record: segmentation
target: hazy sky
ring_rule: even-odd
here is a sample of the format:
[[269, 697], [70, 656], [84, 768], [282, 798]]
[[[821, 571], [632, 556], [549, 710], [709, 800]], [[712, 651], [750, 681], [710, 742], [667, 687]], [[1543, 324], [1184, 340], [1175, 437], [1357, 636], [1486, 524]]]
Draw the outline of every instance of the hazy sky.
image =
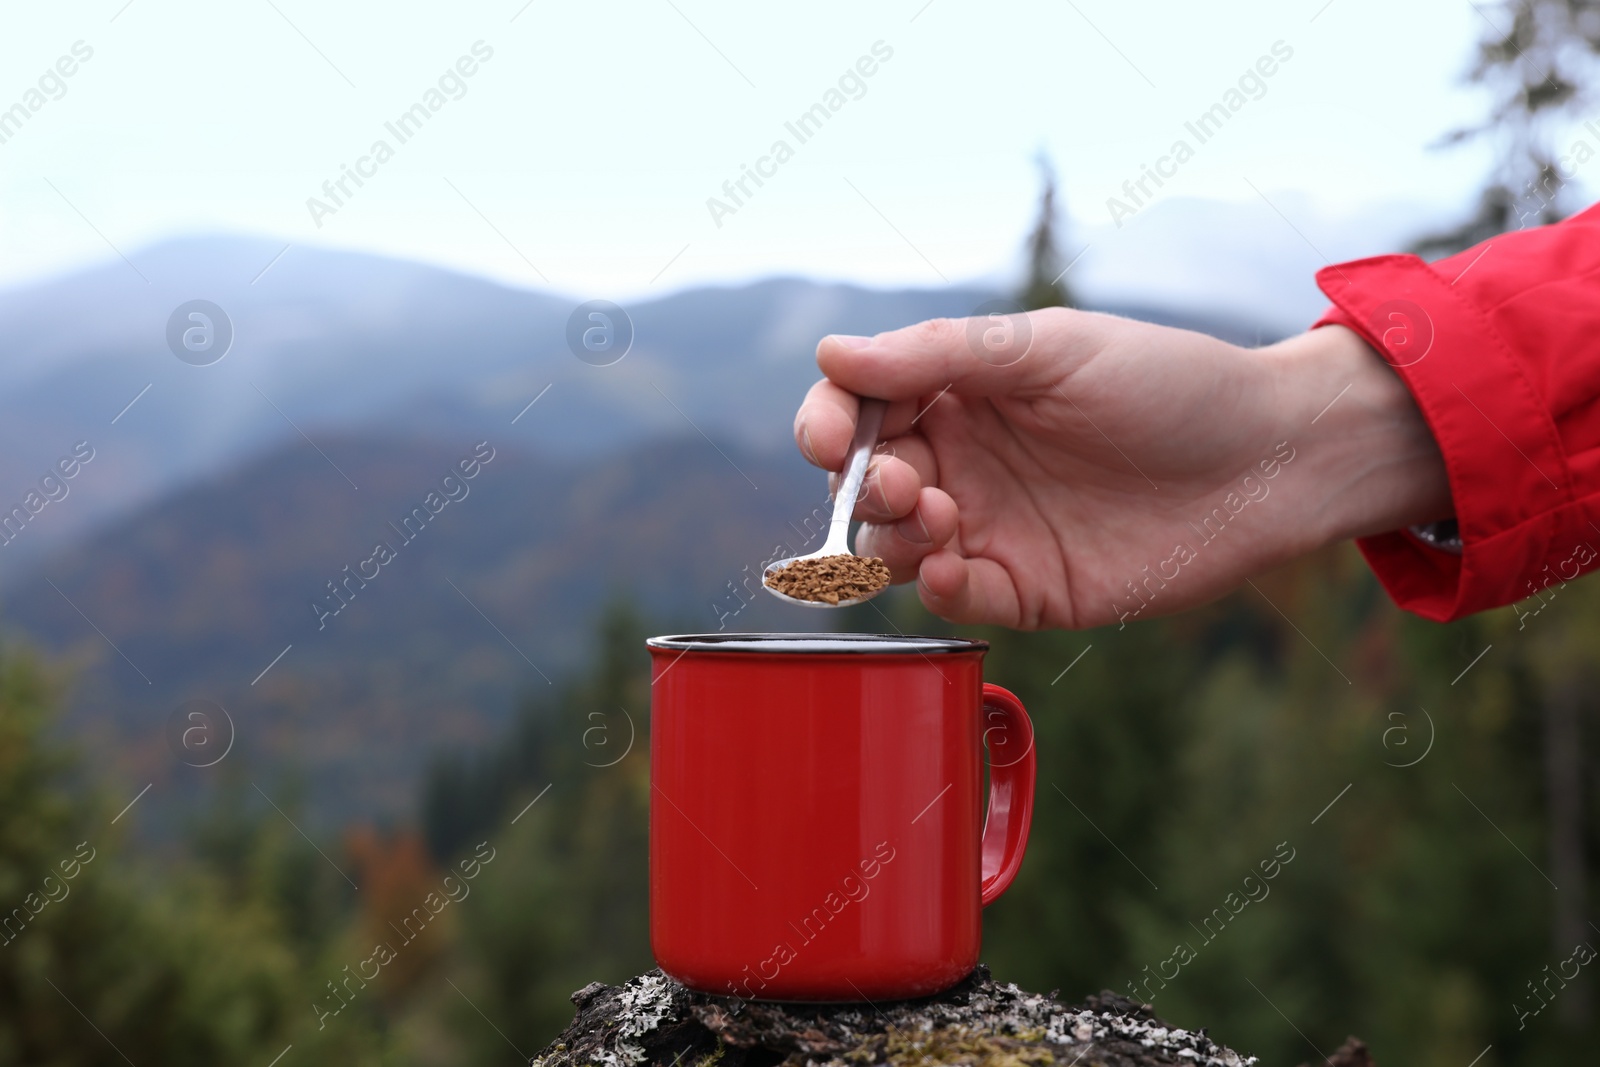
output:
[[[381, 251], [587, 296], [618, 296], [785, 271], [885, 284], [933, 285], [992, 274], [1013, 264], [1037, 194], [1033, 155], [1045, 148], [1060, 168], [1069, 211], [1080, 228], [1108, 224], [1107, 199], [1186, 139], [1194, 156], [1169, 163], [1160, 196], [1261, 202], [1256, 192], [1335, 216], [1393, 202], [1463, 205], [1485, 173], [1482, 150], [1428, 151], [1446, 129], [1481, 115], [1484, 99], [1458, 82], [1485, 18], [1466, 0], [1285, 0], [1005, 3], [951, 0], [760, 5], [685, 1], [312, 4], [306, 0], [93, 0], [89, 3], [10, 5], [0, 45], [0, 109], [44, 102], [0, 143], [0, 283], [13, 283], [140, 248], [167, 235], [224, 230], [260, 234], [293, 246], [320, 244]], [[1271, 76], [1246, 81], [1241, 105], [1203, 145], [1187, 128], [1278, 46]], [[793, 155], [759, 163], [769, 175], [736, 206], [721, 188], [782, 141]], [[436, 108], [404, 142], [386, 127], [433, 91]], [[369, 172], [337, 205], [322, 190], [347, 165]], [[784, 123], [830, 102], [827, 120], [803, 143]], [[48, 76], [80, 40], [93, 56]], [[716, 196], [736, 210], [715, 220], [706, 199]], [[381, 139], [393, 158], [363, 160]], [[337, 209], [313, 219], [311, 196]]]

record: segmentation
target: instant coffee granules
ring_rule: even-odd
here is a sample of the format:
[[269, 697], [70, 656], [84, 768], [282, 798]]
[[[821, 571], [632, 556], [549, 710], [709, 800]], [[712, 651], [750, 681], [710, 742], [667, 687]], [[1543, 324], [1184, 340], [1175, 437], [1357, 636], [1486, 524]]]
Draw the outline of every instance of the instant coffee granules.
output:
[[880, 558], [841, 554], [816, 558], [805, 558], [796, 560], [765, 578], [765, 584], [779, 592], [792, 598], [835, 605], [841, 602], [872, 595], [890, 583], [890, 571]]

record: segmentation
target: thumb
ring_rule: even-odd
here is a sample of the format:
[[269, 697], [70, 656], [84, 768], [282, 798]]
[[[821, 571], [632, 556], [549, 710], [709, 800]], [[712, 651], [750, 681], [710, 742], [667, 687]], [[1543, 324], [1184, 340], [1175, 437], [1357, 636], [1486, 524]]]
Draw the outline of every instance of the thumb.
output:
[[996, 313], [960, 319], [935, 319], [870, 337], [824, 336], [817, 349], [817, 363], [826, 377], [854, 394], [892, 400], [912, 399], [947, 389], [968, 396], [996, 396], [1047, 388], [1059, 380], [1087, 347], [1092, 316], [1066, 309], [1054, 308], [1033, 312]]

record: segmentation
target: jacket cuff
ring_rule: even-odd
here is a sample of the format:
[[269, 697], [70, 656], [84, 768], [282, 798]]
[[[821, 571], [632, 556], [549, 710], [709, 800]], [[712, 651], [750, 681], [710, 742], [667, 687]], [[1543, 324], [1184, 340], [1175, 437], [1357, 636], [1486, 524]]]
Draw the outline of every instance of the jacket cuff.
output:
[[1529, 596], [1534, 587], [1528, 579], [1559, 554], [1553, 547], [1585, 542], [1586, 516], [1573, 502], [1571, 477], [1553, 420], [1525, 376], [1523, 365], [1480, 309], [1418, 257], [1391, 254], [1328, 267], [1317, 273], [1317, 284], [1335, 305], [1315, 326], [1338, 324], [1359, 333], [1394, 369], [1411, 392], [1442, 453], [1455, 506], [1462, 547], [1460, 556], [1441, 551], [1400, 530], [1357, 540], [1358, 545], [1384, 587], [1401, 607], [1434, 621], [1447, 621]]

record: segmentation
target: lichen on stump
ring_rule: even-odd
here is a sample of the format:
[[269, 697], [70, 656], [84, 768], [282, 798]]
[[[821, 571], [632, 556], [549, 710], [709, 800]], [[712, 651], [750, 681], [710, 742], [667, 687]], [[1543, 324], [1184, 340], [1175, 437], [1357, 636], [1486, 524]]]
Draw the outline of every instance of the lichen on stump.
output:
[[910, 1001], [826, 1005], [750, 1002], [693, 992], [656, 970], [615, 987], [594, 983], [572, 995], [578, 1014], [565, 1031], [531, 1062], [537, 1067], [738, 1067], [871, 1067], [879, 1064], [918, 1067], [958, 1064], [968, 1067], [1247, 1067], [1257, 1061], [1212, 1042], [1203, 1031], [1188, 1031], [1163, 1024], [1147, 1007], [1107, 992], [1076, 1008], [994, 981], [982, 966], [956, 987], [938, 996]]

